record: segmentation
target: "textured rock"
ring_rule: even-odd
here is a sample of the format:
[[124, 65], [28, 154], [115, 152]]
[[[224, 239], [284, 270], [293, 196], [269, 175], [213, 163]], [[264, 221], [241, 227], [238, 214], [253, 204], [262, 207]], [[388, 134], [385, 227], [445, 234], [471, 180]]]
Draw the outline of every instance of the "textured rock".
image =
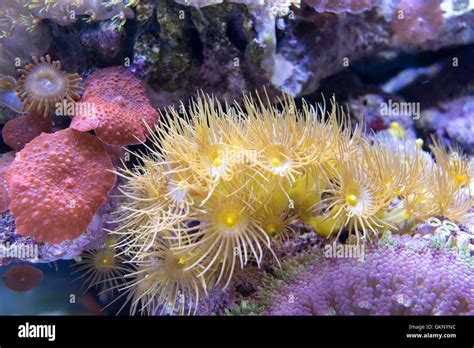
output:
[[268, 81], [266, 71], [262, 68], [263, 47], [257, 40], [257, 33], [254, 27], [254, 18], [245, 5], [228, 3], [215, 6], [209, 6], [199, 9], [183, 6], [168, 0], [158, 2], [156, 12], [160, 30], [146, 31], [139, 35], [135, 44], [134, 64], [132, 68], [138, 75], [143, 77], [150, 88], [152, 102], [159, 107], [165, 106], [188, 98], [201, 89], [209, 93], [213, 93], [229, 100], [241, 98], [243, 92], [259, 88]]
[[427, 131], [431, 131], [441, 138], [445, 139], [449, 142], [456, 145], [461, 145], [464, 151], [474, 155], [474, 97], [470, 96], [465, 96], [446, 102], [442, 102], [438, 106], [424, 110], [420, 118], [417, 122], [417, 127]]

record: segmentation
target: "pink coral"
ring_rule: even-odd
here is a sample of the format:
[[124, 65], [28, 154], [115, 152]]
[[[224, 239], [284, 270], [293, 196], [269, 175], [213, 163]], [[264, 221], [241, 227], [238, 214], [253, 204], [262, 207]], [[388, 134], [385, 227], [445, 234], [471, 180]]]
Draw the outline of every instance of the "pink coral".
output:
[[104, 142], [111, 145], [122, 146], [139, 143], [145, 140], [148, 133], [145, 124], [152, 126], [159, 121], [159, 113], [151, 106], [142, 82], [138, 79], [126, 68], [118, 66], [98, 70], [94, 72], [87, 78], [85, 87], [86, 91], [82, 98], [81, 102], [91, 106], [88, 110], [80, 109], [72, 121], [71, 128], [81, 131], [95, 130], [97, 136]]
[[317, 258], [297, 275], [295, 279], [279, 289], [269, 289], [273, 294], [268, 311], [269, 315], [449, 315], [474, 315], [474, 294], [472, 290], [474, 279], [474, 270], [470, 264], [470, 258], [459, 254], [457, 250], [434, 248], [430, 240], [406, 236], [394, 236], [392, 241], [380, 241], [378, 245], [366, 246], [364, 261], [354, 258]]
[[37, 112], [33, 111], [24, 116], [18, 116], [8, 121], [5, 125], [2, 131], [2, 135], [4, 142], [14, 150], [19, 152], [25, 145], [43, 132], [47, 132], [51, 131], [51, 121], [49, 116], [45, 117]]
[[41, 242], [58, 243], [76, 238], [85, 231], [95, 213], [106, 201], [109, 193], [115, 183], [116, 175], [112, 172], [113, 168], [111, 161], [103, 145], [95, 136], [69, 128], [52, 134], [44, 133], [25, 146], [17, 155], [7, 173], [7, 182], [9, 190], [10, 203], [9, 207], [15, 218], [18, 234], [31, 237]]
[[392, 29], [395, 35], [396, 36], [406, 42], [417, 44], [436, 39], [439, 34], [444, 21], [442, 11], [438, 0], [401, 0], [397, 8], [392, 24]]

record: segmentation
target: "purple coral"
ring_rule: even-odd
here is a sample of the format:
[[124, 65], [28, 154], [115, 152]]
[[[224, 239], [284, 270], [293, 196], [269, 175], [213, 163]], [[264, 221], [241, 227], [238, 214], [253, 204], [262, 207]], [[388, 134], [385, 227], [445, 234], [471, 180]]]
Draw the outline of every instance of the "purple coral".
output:
[[434, 107], [424, 110], [421, 117], [417, 122], [418, 128], [428, 129], [435, 132], [439, 138], [444, 138], [447, 143], [459, 144], [468, 153], [474, 154], [474, 97], [467, 95], [456, 99], [444, 102], [440, 102]]
[[382, 242], [377, 246], [367, 246], [365, 253], [365, 261], [361, 262], [357, 259], [339, 258], [317, 258], [297, 276], [293, 282], [274, 292], [270, 307], [267, 312], [272, 315], [435, 315], [474, 314], [474, 295], [472, 287], [474, 283], [474, 270], [470, 258], [463, 258], [454, 250], [432, 248], [430, 239], [394, 236], [391, 242]]
[[440, 33], [444, 20], [440, 4], [438, 0], [401, 0], [398, 5], [395, 17], [392, 22], [392, 29], [395, 35], [403, 41], [410, 43], [417, 44], [436, 39]]
[[357, 14], [361, 13], [370, 9], [379, 4], [379, 0], [305, 0], [305, 4], [306, 3], [313, 7], [316, 11], [321, 13], [325, 12], [342, 13], [347, 12]]

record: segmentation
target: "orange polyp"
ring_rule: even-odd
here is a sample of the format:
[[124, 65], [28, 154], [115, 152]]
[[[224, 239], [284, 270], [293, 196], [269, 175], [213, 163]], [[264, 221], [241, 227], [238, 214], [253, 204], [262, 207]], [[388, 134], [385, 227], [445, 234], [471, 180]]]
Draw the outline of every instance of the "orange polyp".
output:
[[59, 61], [52, 61], [50, 56], [48, 56], [38, 58], [34, 56], [32, 58], [34, 64], [26, 64], [23, 68], [17, 70], [21, 75], [17, 83], [17, 95], [22, 102], [22, 110], [32, 111], [34, 110], [47, 116], [50, 109], [55, 107], [56, 103], [68, 100], [75, 103], [81, 97], [75, 92], [83, 90], [83, 87], [76, 85], [83, 80], [78, 74], [69, 74], [60, 70], [61, 66]]

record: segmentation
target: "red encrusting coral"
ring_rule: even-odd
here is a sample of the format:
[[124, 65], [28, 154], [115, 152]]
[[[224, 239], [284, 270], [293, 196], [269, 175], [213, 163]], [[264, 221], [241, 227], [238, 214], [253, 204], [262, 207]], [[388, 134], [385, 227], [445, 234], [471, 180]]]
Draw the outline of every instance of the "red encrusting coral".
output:
[[23, 292], [31, 290], [37, 286], [43, 279], [44, 275], [41, 270], [33, 266], [28, 264], [18, 265], [11, 267], [3, 273], [3, 279], [5, 286], [11, 290], [18, 292]]
[[17, 233], [31, 237], [41, 242], [58, 243], [76, 238], [85, 231], [92, 219], [94, 214], [107, 199], [109, 193], [115, 183], [116, 175], [112, 172], [113, 166], [104, 146], [95, 136], [69, 128], [52, 134], [43, 133], [24, 147], [17, 155], [7, 173], [7, 183], [9, 190], [10, 203], [9, 207], [15, 218]]
[[33, 111], [23, 116], [18, 116], [8, 121], [3, 128], [2, 133], [3, 141], [15, 151], [19, 151], [29, 142], [38, 136], [43, 132], [51, 132], [51, 121], [49, 116], [45, 117], [35, 111]]
[[87, 108], [81, 108], [72, 121], [71, 128], [81, 131], [95, 130], [96, 135], [104, 142], [111, 145], [122, 146], [139, 143], [145, 140], [148, 134], [145, 123], [152, 126], [158, 122], [159, 114], [151, 105], [142, 82], [127, 69], [119, 66], [96, 70], [87, 78], [85, 86], [86, 91], [82, 98], [81, 104], [91, 106]]
[[4, 211], [8, 210], [9, 200], [8, 192], [8, 188], [6, 182], [6, 173], [8, 169], [13, 161], [15, 157], [14, 152], [8, 152], [3, 155], [0, 159], [0, 212], [4, 212]]
[[410, 43], [417, 44], [436, 39], [439, 34], [444, 21], [443, 14], [438, 0], [401, 0], [398, 6], [392, 22], [392, 29], [395, 35], [404, 41]]

